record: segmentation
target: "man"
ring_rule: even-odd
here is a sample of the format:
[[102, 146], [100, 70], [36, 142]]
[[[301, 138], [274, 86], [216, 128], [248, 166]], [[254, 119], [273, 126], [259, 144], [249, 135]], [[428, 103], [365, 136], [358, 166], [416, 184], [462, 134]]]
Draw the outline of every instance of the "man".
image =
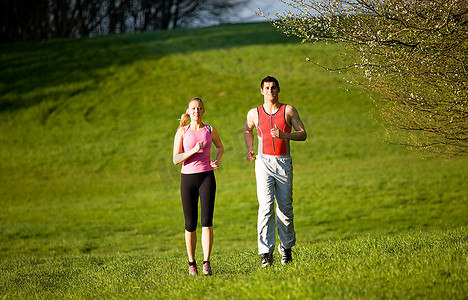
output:
[[[292, 189], [293, 175], [289, 144], [289, 140], [305, 141], [307, 137], [306, 131], [297, 111], [293, 106], [280, 103], [278, 97], [280, 90], [279, 84], [276, 78], [267, 75], [261, 82], [261, 93], [264, 98], [264, 104], [252, 109], [248, 112], [244, 130], [244, 137], [248, 152], [247, 157], [248, 162], [255, 160], [255, 169], [257, 185], [257, 195], [259, 204], [257, 229], [258, 233], [258, 249], [262, 259], [262, 266], [266, 267], [273, 263], [273, 254], [275, 247], [275, 217], [274, 202], [276, 198], [277, 210], [276, 214], [277, 222], [278, 236], [281, 242], [278, 249], [282, 257], [281, 261], [282, 265], [292, 261], [291, 249], [295, 244], [296, 240], [293, 220]], [[254, 136], [253, 131], [254, 127], [257, 127], [258, 143], [258, 154], [255, 158], [253, 147]], [[295, 131], [291, 132], [292, 127]]]

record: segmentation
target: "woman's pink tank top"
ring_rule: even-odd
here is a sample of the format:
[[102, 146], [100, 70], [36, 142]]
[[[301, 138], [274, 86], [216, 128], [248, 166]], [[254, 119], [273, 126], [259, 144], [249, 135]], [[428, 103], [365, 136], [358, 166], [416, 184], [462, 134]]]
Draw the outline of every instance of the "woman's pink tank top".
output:
[[190, 125], [184, 126], [185, 132], [183, 140], [183, 152], [188, 151], [194, 147], [198, 141], [204, 141], [204, 146], [201, 150], [190, 157], [184, 161], [181, 171], [181, 173], [185, 174], [189, 174], [200, 173], [213, 170], [210, 164], [210, 160], [212, 140], [210, 128], [208, 125], [204, 125], [204, 127], [199, 131], [194, 131], [190, 129]]

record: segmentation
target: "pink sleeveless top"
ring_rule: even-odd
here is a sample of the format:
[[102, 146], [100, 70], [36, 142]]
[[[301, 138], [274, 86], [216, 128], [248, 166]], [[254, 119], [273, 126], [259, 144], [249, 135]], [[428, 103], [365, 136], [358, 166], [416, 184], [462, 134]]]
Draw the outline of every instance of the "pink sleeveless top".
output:
[[210, 127], [206, 125], [199, 131], [194, 131], [189, 128], [190, 124], [184, 127], [185, 132], [183, 140], [183, 152], [187, 151], [195, 147], [196, 143], [200, 141], [204, 141], [204, 146], [201, 150], [185, 160], [181, 169], [181, 173], [185, 174], [189, 174], [200, 173], [213, 170], [210, 164], [211, 160], [210, 161], [212, 139], [211, 134]]

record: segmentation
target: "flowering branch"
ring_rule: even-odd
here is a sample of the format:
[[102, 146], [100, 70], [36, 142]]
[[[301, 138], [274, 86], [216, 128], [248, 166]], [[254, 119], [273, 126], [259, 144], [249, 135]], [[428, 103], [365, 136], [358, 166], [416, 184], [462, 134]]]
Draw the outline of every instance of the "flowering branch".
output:
[[464, 0], [434, 0], [430, 1], [404, 0], [280, 0], [295, 9], [298, 13], [286, 12], [282, 15], [276, 15], [277, 19], [268, 18], [273, 25], [288, 35], [298, 36], [305, 42], [315, 42], [319, 41], [343, 43], [349, 48], [348, 54], [358, 54], [354, 58], [354, 62], [345, 67], [331, 68], [315, 64], [330, 71], [338, 71], [352, 68], [363, 79], [352, 82], [370, 91], [385, 123], [392, 140], [413, 149], [425, 149], [441, 155], [468, 155], [468, 2]]

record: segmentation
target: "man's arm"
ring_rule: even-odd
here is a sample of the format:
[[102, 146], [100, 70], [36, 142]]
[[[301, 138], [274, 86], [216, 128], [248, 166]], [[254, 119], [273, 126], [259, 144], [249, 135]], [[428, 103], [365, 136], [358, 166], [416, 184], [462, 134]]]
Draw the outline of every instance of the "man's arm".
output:
[[244, 131], [244, 138], [246, 146], [248, 151], [246, 159], [249, 162], [253, 161], [256, 158], [254, 157], [255, 153], [253, 149], [253, 142], [254, 140], [253, 129], [255, 126], [255, 109], [251, 109], [248, 113], [247, 115], [247, 119], [245, 123], [243, 133]]
[[293, 140], [298, 141], [305, 141], [307, 138], [307, 133], [305, 129], [304, 125], [300, 117], [298, 112], [293, 106], [289, 105], [286, 108], [286, 120], [290, 122], [288, 122], [296, 131], [289, 133], [282, 132], [275, 124], [275, 128], [271, 129], [271, 135], [276, 138]]

